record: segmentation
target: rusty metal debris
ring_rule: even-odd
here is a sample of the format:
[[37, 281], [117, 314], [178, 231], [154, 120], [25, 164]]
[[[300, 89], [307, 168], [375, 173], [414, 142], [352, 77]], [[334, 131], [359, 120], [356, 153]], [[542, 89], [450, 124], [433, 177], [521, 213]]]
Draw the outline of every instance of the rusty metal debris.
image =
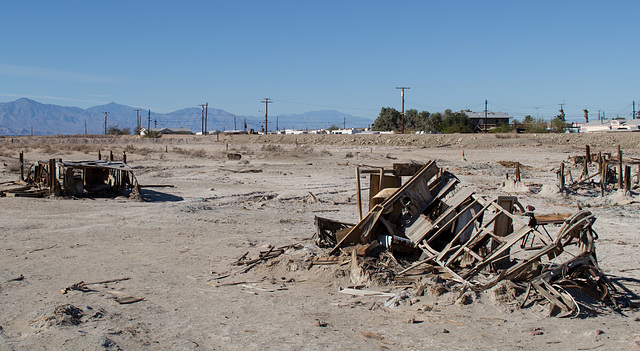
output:
[[[432, 161], [422, 166], [410, 165], [394, 165], [393, 169], [357, 169], [358, 181], [358, 206], [361, 206], [359, 177], [362, 172], [371, 174], [369, 212], [355, 225], [316, 217], [316, 245], [330, 248], [329, 255], [343, 259], [315, 259], [323, 264], [331, 262], [341, 263], [351, 256], [351, 265], [358, 264], [358, 256], [366, 256], [361, 260], [373, 272], [384, 272], [387, 278], [398, 283], [415, 282], [424, 277], [436, 277], [452, 284], [461, 284], [463, 289], [486, 290], [503, 281], [509, 281], [527, 291], [522, 306], [534, 293], [547, 299], [554, 310], [561, 310], [560, 316], [571, 316], [580, 313], [580, 307], [571, 291], [580, 290], [596, 299], [617, 306], [612, 294], [615, 289], [598, 266], [595, 248], [596, 233], [593, 228], [596, 217], [589, 211], [581, 211], [575, 214], [537, 218], [530, 206], [525, 209], [514, 196], [500, 196], [496, 199], [487, 199], [468, 187], [463, 186], [455, 175], [441, 169]], [[403, 176], [410, 176], [409, 180], [400, 185]], [[371, 256], [378, 257], [378, 265]]]
[[20, 164], [21, 174], [19, 180], [0, 185], [0, 196], [22, 196], [41, 197], [46, 195], [75, 197], [90, 196], [115, 196], [122, 195], [137, 199], [142, 199], [140, 186], [131, 168], [123, 161], [106, 160], [88, 161], [63, 161], [59, 159], [51, 159], [47, 161], [37, 161], [29, 169], [25, 176], [23, 153], [20, 153]]

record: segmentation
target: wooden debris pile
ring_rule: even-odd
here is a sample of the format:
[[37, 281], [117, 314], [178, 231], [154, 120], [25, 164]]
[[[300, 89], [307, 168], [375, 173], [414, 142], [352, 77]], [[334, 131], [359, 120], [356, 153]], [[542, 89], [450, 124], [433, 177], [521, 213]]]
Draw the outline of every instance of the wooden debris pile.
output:
[[[617, 156], [613, 157], [610, 153], [592, 153], [589, 145], [585, 145], [585, 155], [569, 156], [569, 162], [562, 162], [557, 172], [558, 178], [558, 185], [561, 192], [577, 191], [579, 189], [587, 189], [592, 188], [599, 189], [602, 197], [609, 188], [623, 190], [627, 194], [640, 187], [640, 159], [629, 157], [623, 160], [623, 152], [618, 145]], [[572, 168], [577, 175], [580, 171], [578, 178], [573, 179]], [[633, 172], [636, 168], [635, 177], [635, 182]]]
[[20, 179], [12, 182], [7, 182], [0, 184], [0, 196], [21, 196], [25, 197], [60, 196], [78, 197], [85, 196], [115, 196], [122, 195], [138, 199], [142, 199], [140, 187], [132, 169], [126, 164], [126, 155], [123, 155], [123, 161], [114, 161], [111, 153], [111, 160], [84, 161], [76, 162], [51, 159], [47, 161], [36, 161], [25, 174], [24, 155], [20, 152]]
[[[444, 279], [451, 285], [460, 284], [465, 289], [486, 290], [503, 281], [510, 281], [521, 286], [523, 292], [528, 287], [527, 299], [535, 292], [546, 299], [566, 316], [579, 313], [578, 304], [570, 291], [577, 289], [586, 292], [601, 301], [615, 302], [610, 295], [614, 288], [597, 265], [594, 242], [597, 236], [592, 227], [595, 217], [590, 211], [583, 211], [564, 217], [538, 220], [530, 206], [527, 212], [514, 196], [500, 196], [494, 200], [488, 200], [461, 184], [453, 174], [442, 170], [432, 161], [419, 168], [407, 181], [400, 185], [402, 175], [406, 175], [400, 166], [394, 167], [395, 171], [380, 170], [371, 180], [369, 212], [356, 224], [343, 223], [324, 218], [316, 218], [316, 244], [327, 249], [337, 264], [350, 257], [352, 269], [359, 262], [375, 265], [372, 261], [378, 260], [396, 284], [405, 284], [426, 277]], [[562, 224], [554, 236], [548, 230], [548, 224]], [[573, 257], [560, 265], [562, 257]], [[360, 189], [358, 168], [358, 195]], [[571, 254], [563, 255], [570, 248]], [[322, 259], [325, 264], [332, 260]]]

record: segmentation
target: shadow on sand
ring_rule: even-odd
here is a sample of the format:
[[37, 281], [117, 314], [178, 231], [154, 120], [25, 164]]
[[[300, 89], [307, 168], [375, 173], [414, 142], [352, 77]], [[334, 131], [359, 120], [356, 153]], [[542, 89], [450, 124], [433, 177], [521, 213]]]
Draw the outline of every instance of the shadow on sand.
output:
[[155, 190], [145, 189], [141, 189], [142, 195], [145, 201], [152, 202], [172, 202], [183, 201], [183, 198], [181, 197], [166, 193], [154, 191]]

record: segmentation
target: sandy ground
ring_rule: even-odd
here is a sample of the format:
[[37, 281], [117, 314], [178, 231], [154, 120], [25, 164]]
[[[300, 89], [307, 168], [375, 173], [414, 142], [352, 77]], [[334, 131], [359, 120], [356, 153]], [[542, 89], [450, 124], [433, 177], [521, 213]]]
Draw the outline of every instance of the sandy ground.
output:
[[[74, 349], [96, 350], [169, 349], [205, 350], [396, 349], [472, 350], [510, 349], [535, 350], [640, 350], [640, 313], [637, 309], [609, 310], [579, 318], [547, 317], [547, 306], [536, 304], [524, 310], [482, 294], [471, 305], [455, 305], [455, 293], [420, 297], [414, 304], [393, 308], [383, 307], [384, 297], [354, 297], [337, 292], [349, 284], [348, 269], [334, 265], [302, 268], [295, 259], [319, 250], [311, 242], [315, 215], [356, 223], [355, 164], [390, 166], [394, 162], [434, 160], [489, 199], [501, 194], [516, 194], [522, 204], [535, 206], [538, 213], [572, 213], [584, 206], [596, 214], [597, 250], [600, 264], [606, 273], [629, 289], [629, 295], [640, 294], [640, 275], [638, 195], [626, 196], [613, 192], [602, 198], [596, 191], [584, 191], [568, 196], [541, 190], [539, 185], [553, 186], [558, 165], [570, 155], [582, 154], [587, 142], [594, 152], [617, 152], [616, 145], [622, 145], [625, 157], [640, 157], [640, 134], [622, 135], [487, 136], [473, 135], [421, 136], [271, 136], [198, 137], [164, 137], [154, 141], [132, 138], [0, 138], [0, 182], [18, 178], [15, 165], [19, 150], [26, 150], [26, 162], [54, 157], [69, 160], [96, 160], [98, 151], [120, 155], [123, 149], [141, 184], [171, 184], [175, 188], [144, 188], [145, 202], [126, 199], [60, 199], [0, 198], [0, 350]], [[242, 269], [231, 264], [245, 252], [252, 258], [269, 245], [279, 246], [303, 242], [303, 248], [289, 252], [273, 263], [219, 280], [213, 278]], [[514, 174], [496, 161], [520, 161], [525, 167], [521, 178], [532, 187], [517, 194], [502, 188], [506, 173]], [[50, 319], [55, 309], [68, 303], [83, 311], [76, 323]], [[71, 291], [63, 295], [60, 290], [80, 281], [93, 282], [127, 277], [131, 279], [91, 286], [96, 292]], [[118, 304], [113, 297], [131, 296], [145, 299], [131, 304]], [[225, 157], [226, 150], [243, 154], [242, 160], [230, 161]], [[372, 287], [375, 291], [395, 291], [390, 287]], [[239, 173], [243, 170], [262, 170], [258, 173]]]

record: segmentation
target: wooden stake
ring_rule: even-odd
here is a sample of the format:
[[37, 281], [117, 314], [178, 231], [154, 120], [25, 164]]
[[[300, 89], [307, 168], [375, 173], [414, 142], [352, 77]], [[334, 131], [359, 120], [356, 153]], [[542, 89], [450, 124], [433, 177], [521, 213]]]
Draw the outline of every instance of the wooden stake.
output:
[[586, 144], [585, 149], [586, 152], [585, 159], [587, 163], [591, 163], [592, 162], [591, 158], [590, 147], [591, 146], [587, 145]]
[[127, 163], [126, 155], [126, 151], [123, 151], [122, 157], [123, 161], [123, 163], [127, 164], [125, 163]]
[[99, 150], [98, 155], [98, 160], [101, 160], [101, 153]]
[[114, 161], [113, 151], [110, 151], [110, 160], [111, 162]]
[[631, 167], [629, 166], [625, 166], [624, 182], [625, 194], [629, 194], [631, 190]]
[[560, 168], [559, 180], [560, 182], [560, 191], [563, 192], [565, 187], [565, 181], [564, 162], [562, 162]]
[[361, 199], [361, 192], [360, 175], [360, 171], [359, 167], [360, 166], [356, 167], [356, 174], [357, 180], [356, 178], [357, 190], [357, 204], [358, 208], [359, 220], [362, 220], [363, 212], [362, 214]]
[[623, 170], [622, 163], [619, 163], [618, 166], [618, 189], [622, 189], [623, 187]]
[[56, 169], [55, 164], [55, 159], [50, 159], [49, 162], [49, 175], [48, 173], [49, 179], [49, 192], [52, 196], [54, 194], [55, 174]]
[[20, 170], [20, 179], [24, 181], [24, 152], [20, 152], [19, 154]]
[[516, 182], [520, 182], [521, 181], [520, 168], [520, 163], [518, 162], [516, 162], [516, 173], [515, 180]]
[[604, 190], [606, 190], [608, 178], [608, 165], [606, 160], [602, 160], [601, 163], [601, 194], [604, 195]]

